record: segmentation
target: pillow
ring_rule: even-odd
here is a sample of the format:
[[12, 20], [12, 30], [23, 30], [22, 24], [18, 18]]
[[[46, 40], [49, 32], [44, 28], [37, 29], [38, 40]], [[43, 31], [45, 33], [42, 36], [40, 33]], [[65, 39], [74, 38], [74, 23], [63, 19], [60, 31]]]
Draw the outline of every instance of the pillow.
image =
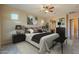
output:
[[30, 33], [30, 31], [25, 31], [25, 33]]
[[43, 32], [42, 29], [38, 29], [39, 34], [40, 33]]
[[16, 30], [16, 33], [19, 34], [24, 34], [24, 31], [22, 30]]
[[32, 33], [34, 32], [33, 29], [28, 29], [29, 32]]

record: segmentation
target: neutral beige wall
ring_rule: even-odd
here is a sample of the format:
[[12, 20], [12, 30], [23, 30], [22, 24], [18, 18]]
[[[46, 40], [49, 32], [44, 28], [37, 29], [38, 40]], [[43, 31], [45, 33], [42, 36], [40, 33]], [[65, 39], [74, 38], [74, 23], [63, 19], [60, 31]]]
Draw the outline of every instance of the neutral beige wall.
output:
[[[68, 19], [68, 24], [69, 28], [68, 26], [68, 31], [70, 34], [71, 40], [72, 38], [77, 39], [78, 37], [78, 24], [79, 12], [76, 13], [68, 14], [69, 18]], [[72, 21], [71, 30], [70, 28], [70, 19], [74, 20]], [[72, 32], [69, 31], [70, 29], [71, 31]]]
[[[3, 23], [1, 24], [3, 24], [2, 28], [3, 32], [2, 31], [2, 36], [3, 40], [2, 38], [2, 44], [6, 44], [10, 42], [12, 42], [11, 35], [10, 33], [13, 31], [14, 31], [15, 27], [16, 24], [25, 25], [27, 25], [27, 16], [31, 14], [28, 14], [27, 12], [14, 8], [4, 5], [3, 8], [3, 16], [2, 14], [3, 18]], [[12, 13], [15, 13], [19, 15], [19, 19], [20, 20], [16, 21], [11, 20], [10, 14]], [[41, 19], [40, 16], [39, 19]]]
[[0, 17], [0, 48], [1, 46], [1, 15]]
[[[19, 21], [19, 24], [23, 24], [21, 25], [26, 24], [27, 20], [26, 19], [27, 13], [24, 12], [20, 10], [6, 6], [4, 4], [3, 9], [3, 16], [2, 14], [3, 18], [3, 24], [2, 22], [3, 26], [2, 28], [3, 30], [2, 35], [3, 39], [2, 40], [2, 44], [6, 44], [12, 41], [11, 38], [11, 34], [10, 34], [13, 30], [14, 32], [15, 25], [18, 24]], [[11, 20], [10, 14], [12, 13], [15, 13], [19, 15], [19, 19], [20, 20], [16, 21]]]
[[1, 45], [2, 33], [2, 10], [1, 12], [2, 8], [2, 5], [0, 5], [0, 47], [1, 49]]

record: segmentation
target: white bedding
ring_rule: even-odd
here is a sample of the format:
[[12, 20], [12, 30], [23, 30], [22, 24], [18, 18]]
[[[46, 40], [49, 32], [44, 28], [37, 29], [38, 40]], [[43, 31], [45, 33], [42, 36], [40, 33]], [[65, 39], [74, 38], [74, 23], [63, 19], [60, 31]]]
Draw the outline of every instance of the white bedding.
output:
[[38, 34], [40, 33], [27, 33], [26, 36], [26, 41], [32, 44], [38, 48], [39, 48], [39, 44], [38, 44], [31, 40], [34, 35]]
[[54, 34], [47, 35], [41, 38], [40, 43], [38, 44], [31, 40], [34, 35], [38, 34], [40, 33], [27, 33], [26, 36], [26, 41], [27, 41], [35, 46], [39, 48], [39, 53], [44, 53], [45, 51], [49, 51], [49, 47], [53, 46], [52, 45], [52, 41], [60, 36], [56, 33], [52, 33]]

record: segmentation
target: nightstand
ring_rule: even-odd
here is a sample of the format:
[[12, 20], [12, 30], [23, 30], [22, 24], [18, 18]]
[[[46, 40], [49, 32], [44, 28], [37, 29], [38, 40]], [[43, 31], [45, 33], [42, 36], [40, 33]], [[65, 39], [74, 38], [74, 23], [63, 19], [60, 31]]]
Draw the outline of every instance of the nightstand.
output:
[[25, 41], [25, 37], [26, 38], [25, 34], [14, 34], [13, 33], [12, 38], [13, 43], [17, 43], [20, 42]]

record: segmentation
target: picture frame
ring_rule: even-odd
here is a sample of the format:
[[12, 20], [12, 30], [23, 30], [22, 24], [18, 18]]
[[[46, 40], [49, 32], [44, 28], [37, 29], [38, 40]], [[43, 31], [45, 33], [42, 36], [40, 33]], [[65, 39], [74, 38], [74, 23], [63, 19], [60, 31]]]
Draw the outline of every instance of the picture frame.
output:
[[65, 24], [65, 18], [59, 18], [59, 22], [61, 22], [61, 25], [64, 26]]
[[31, 16], [27, 16], [27, 25], [37, 25], [38, 19], [37, 17]]

